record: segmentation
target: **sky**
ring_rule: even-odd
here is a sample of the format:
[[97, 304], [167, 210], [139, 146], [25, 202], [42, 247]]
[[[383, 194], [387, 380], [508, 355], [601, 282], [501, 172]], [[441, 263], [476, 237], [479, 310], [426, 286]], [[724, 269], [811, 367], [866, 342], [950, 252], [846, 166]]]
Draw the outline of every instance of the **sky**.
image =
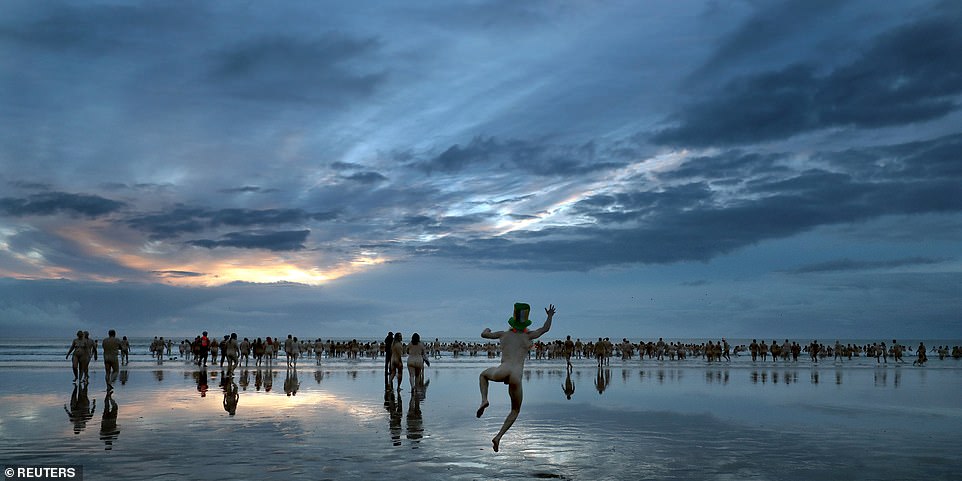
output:
[[0, 2], [0, 329], [4, 336], [72, 336], [77, 329], [133, 335], [195, 336], [202, 330], [252, 336], [380, 338], [388, 331], [474, 340], [484, 328], [505, 329], [514, 302], [529, 302], [536, 327], [550, 303], [558, 308], [549, 338], [864, 338], [962, 338], [962, 5], [953, 1], [487, 1], [251, 2], [21, 1]]

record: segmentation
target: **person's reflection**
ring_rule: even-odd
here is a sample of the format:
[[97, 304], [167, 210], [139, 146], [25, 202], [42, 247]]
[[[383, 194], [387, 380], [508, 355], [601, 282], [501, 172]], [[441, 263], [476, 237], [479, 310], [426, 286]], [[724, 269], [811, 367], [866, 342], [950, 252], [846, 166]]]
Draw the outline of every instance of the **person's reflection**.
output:
[[300, 386], [297, 375], [296, 369], [287, 369], [286, 377], [284, 383], [284, 389], [288, 397], [289, 396], [295, 396]]
[[223, 388], [224, 393], [223, 406], [226, 412], [228, 412], [230, 416], [234, 416], [236, 413], [237, 406], [239, 399], [238, 385], [234, 382], [232, 378], [228, 378], [226, 383], [224, 383]]
[[314, 374], [314, 377], [318, 385], [319, 384], [320, 384], [324, 377], [324, 374], [322, 370], [316, 370]]
[[129, 374], [127, 369], [121, 369], [119, 372], [119, 378], [121, 385], [126, 385], [129, 379]]
[[255, 389], [256, 391], [260, 391], [263, 384], [263, 372], [262, 370], [258, 368], [255, 372]]
[[205, 398], [209, 387], [208, 384], [208, 374], [206, 368], [202, 368], [201, 370], [194, 373], [197, 384], [197, 389], [201, 396]]
[[66, 404], [64, 406], [65, 411], [74, 427], [74, 433], [78, 434], [85, 429], [87, 421], [94, 416], [96, 399], [92, 404], [88, 396], [88, 383], [79, 383], [74, 385], [70, 401], [70, 405], [69, 410]]
[[575, 391], [575, 384], [571, 378], [571, 372], [572, 371], [568, 370], [566, 376], [565, 382], [563, 386], [563, 391], [569, 401], [570, 400]]
[[105, 450], [111, 450], [114, 442], [119, 436], [120, 430], [117, 424], [118, 410], [118, 406], [112, 397], [113, 391], [107, 391], [104, 401], [104, 408], [100, 433], [100, 438], [105, 444]]
[[416, 448], [418, 443], [423, 437], [423, 420], [420, 403], [423, 400], [422, 395], [418, 390], [412, 390], [410, 397], [409, 407], [407, 417], [406, 436], [408, 440], [412, 441], [413, 447]]
[[385, 382], [384, 404], [385, 408], [389, 413], [389, 430], [392, 440], [394, 446], [401, 446], [401, 419], [403, 416], [403, 411], [402, 403], [397, 401], [394, 390], [391, 385]]
[[610, 369], [604, 368], [599, 367], [597, 373], [595, 381], [595, 386], [599, 394], [599, 395], [603, 394], [609, 385], [611, 376]]
[[239, 381], [239, 385], [245, 392], [249, 386], [250, 380], [250, 373], [248, 369], [244, 369], [241, 374]]
[[164, 371], [162, 370], [154, 370], [153, 372], [154, 376], [158, 382], [162, 382], [164, 379]]

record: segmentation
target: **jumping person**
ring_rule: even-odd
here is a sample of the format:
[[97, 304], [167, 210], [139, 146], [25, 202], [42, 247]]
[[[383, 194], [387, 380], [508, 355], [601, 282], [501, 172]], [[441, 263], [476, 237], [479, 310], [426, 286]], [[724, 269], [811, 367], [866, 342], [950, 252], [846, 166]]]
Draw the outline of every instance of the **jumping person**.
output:
[[510, 330], [493, 332], [488, 327], [481, 333], [481, 337], [487, 339], [499, 339], [502, 353], [501, 365], [484, 370], [479, 377], [480, 384], [481, 404], [476, 414], [480, 419], [488, 405], [488, 381], [503, 382], [508, 385], [508, 391], [511, 402], [511, 409], [498, 433], [492, 440], [494, 452], [498, 451], [501, 438], [512, 425], [519, 414], [523, 398], [522, 381], [524, 366], [533, 341], [550, 330], [555, 308], [552, 304], [546, 309], [547, 319], [541, 328], [531, 331], [526, 328], [532, 323], [528, 318], [530, 305], [522, 303], [515, 303], [513, 315], [509, 320]]

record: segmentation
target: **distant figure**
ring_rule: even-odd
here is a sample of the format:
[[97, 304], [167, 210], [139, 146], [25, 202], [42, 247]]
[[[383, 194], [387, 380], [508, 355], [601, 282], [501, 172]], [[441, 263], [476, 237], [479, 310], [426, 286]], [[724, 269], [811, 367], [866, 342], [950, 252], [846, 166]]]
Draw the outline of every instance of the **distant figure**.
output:
[[227, 371], [227, 376], [233, 376], [234, 370], [239, 365], [240, 348], [237, 339], [237, 333], [231, 333], [225, 344], [224, 351], [228, 364]]
[[72, 368], [74, 376], [73, 382], [80, 380], [82, 382], [90, 380], [83, 377], [85, 367], [89, 362], [89, 352], [83, 331], [77, 331], [77, 337], [72, 341], [71, 345], [66, 354], [65, 358], [69, 358], [73, 353], [72, 364]]
[[[570, 335], [567, 335], [563, 345], [563, 350], [566, 361], [566, 367], [569, 374], [573, 367], [571, 362], [571, 358], [575, 350], [575, 343], [571, 339]], [[570, 373], [569, 378], [570, 380]], [[569, 397], [570, 400], [570, 394]]]
[[295, 337], [294, 339], [290, 333], [284, 343], [284, 349], [286, 354], [287, 364], [287, 368], [296, 367], [296, 360], [298, 348], [298, 345]]
[[913, 365], [923, 366], [927, 361], [927, 357], [926, 348], [924, 343], [920, 342], [917, 351], [917, 359], [913, 363]]
[[402, 333], [398, 332], [394, 334], [389, 353], [390, 370], [389, 372], [388, 385], [392, 384], [396, 376], [397, 381], [397, 390], [400, 391], [403, 374], [403, 363], [402, 359], [403, 353]]
[[200, 354], [198, 364], [202, 362], [205, 367], [207, 363], [208, 354], [210, 347], [210, 341], [207, 331], [203, 331], [200, 340]]
[[420, 337], [418, 333], [413, 333], [410, 344], [408, 347], [408, 354], [407, 363], [409, 375], [409, 380], [412, 391], [423, 384], [424, 379], [423, 375], [425, 362], [428, 362], [425, 353], [424, 345], [420, 341]]
[[108, 338], [103, 340], [101, 344], [103, 352], [103, 358], [105, 369], [105, 380], [108, 392], [113, 391], [113, 382], [119, 374], [119, 369], [120, 363], [119, 356], [121, 349], [122, 343], [116, 336], [115, 330], [111, 329], [108, 333]]
[[394, 333], [389, 331], [386, 336], [384, 341], [384, 345], [385, 363], [384, 370], [385, 376], [389, 376], [391, 369], [391, 348], [394, 338]]
[[129, 357], [130, 345], [127, 336], [123, 336], [121, 340], [120, 351], [121, 356], [120, 360], [123, 365], [129, 364]]
[[488, 387], [489, 381], [502, 382], [508, 385], [508, 391], [511, 402], [511, 409], [498, 433], [492, 440], [494, 452], [498, 451], [501, 438], [513, 424], [519, 414], [523, 399], [522, 380], [525, 361], [532, 345], [532, 341], [550, 330], [555, 308], [552, 304], [546, 310], [547, 318], [542, 327], [533, 331], [528, 331], [527, 327], [532, 323], [528, 318], [530, 307], [527, 303], [515, 303], [512, 317], [508, 320], [511, 330], [493, 332], [487, 327], [481, 334], [482, 339], [499, 339], [502, 355], [500, 366], [486, 369], [479, 375], [481, 399], [481, 404], [476, 414], [480, 419], [488, 405]]

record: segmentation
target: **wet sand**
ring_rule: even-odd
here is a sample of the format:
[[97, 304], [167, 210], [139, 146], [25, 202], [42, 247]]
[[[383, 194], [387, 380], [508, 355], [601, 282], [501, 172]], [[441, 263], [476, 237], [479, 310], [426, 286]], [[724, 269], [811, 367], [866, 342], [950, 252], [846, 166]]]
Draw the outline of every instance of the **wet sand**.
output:
[[[570, 377], [576, 389], [569, 401], [563, 392], [567, 373], [557, 361], [532, 361], [526, 372], [524, 405], [518, 421], [503, 439], [500, 453], [493, 453], [490, 442], [509, 409], [505, 386], [492, 383], [491, 406], [480, 421], [473, 416], [479, 401], [477, 378], [480, 368], [492, 364], [485, 359], [467, 363], [436, 362], [425, 372], [429, 383], [425, 395], [412, 397], [405, 374], [402, 393], [386, 391], [380, 362], [364, 360], [318, 368], [304, 363], [291, 378], [282, 364], [271, 371], [238, 371], [236, 413], [230, 416], [232, 384], [224, 382], [219, 369], [207, 369], [206, 392], [197, 385], [205, 380], [195, 365], [176, 362], [127, 370], [112, 396], [117, 411], [109, 410], [101, 366], [92, 364], [86, 403], [74, 390], [69, 364], [61, 368], [0, 368], [0, 459], [7, 464], [73, 463], [83, 465], [85, 479], [229, 478], [248, 479], [256, 472], [266, 479], [365, 479], [409, 477], [427, 479], [959, 479], [962, 468], [957, 441], [962, 424], [962, 365], [953, 360], [930, 368], [828, 365], [725, 365], [619, 362], [600, 372], [589, 364], [580, 364]], [[296, 395], [284, 392], [296, 385]]]

